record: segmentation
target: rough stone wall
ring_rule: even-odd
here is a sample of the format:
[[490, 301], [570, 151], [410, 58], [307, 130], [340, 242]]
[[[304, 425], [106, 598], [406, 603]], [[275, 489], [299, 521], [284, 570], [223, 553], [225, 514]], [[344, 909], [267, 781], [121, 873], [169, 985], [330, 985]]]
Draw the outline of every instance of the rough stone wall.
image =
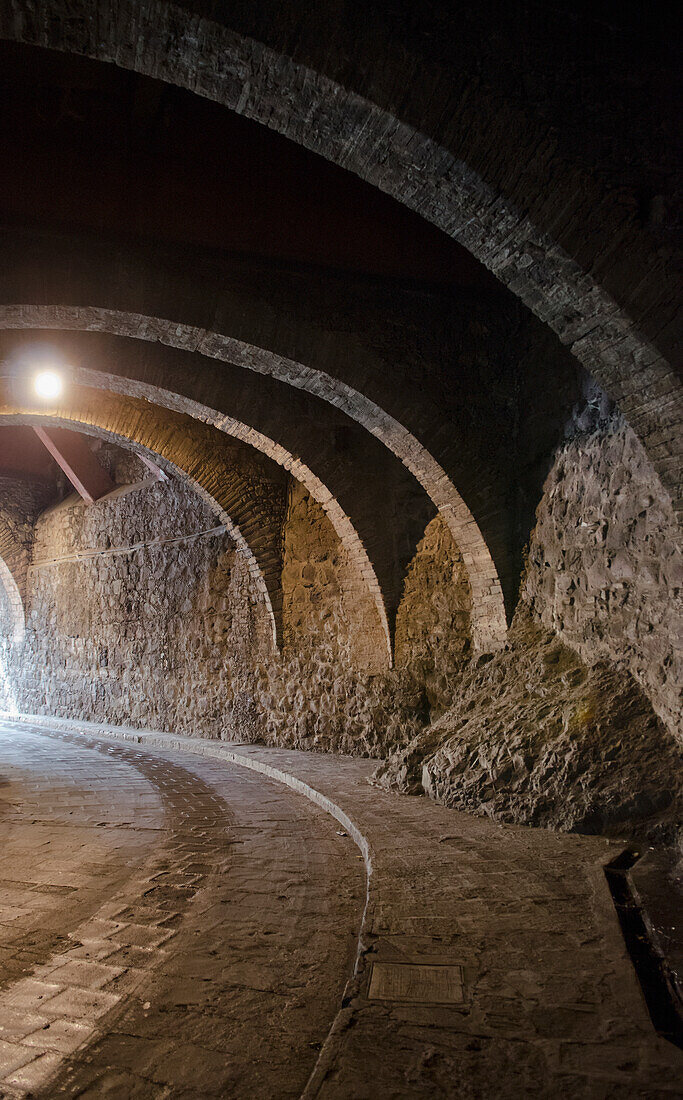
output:
[[407, 572], [403, 597], [396, 619], [395, 659], [397, 668], [407, 670], [424, 686], [431, 715], [440, 713], [449, 706], [457, 689], [459, 676], [471, 650], [469, 625], [471, 609], [471, 595], [462, 557], [441, 517], [437, 516], [428, 526]]
[[586, 400], [579, 403], [549, 472], [539, 506], [519, 603], [504, 652], [473, 659], [458, 678], [447, 711], [377, 769], [376, 782], [411, 793], [423, 792], [448, 805], [515, 822], [588, 832], [625, 833], [636, 827], [655, 840], [671, 840], [679, 828], [683, 810], [680, 720], [682, 606], [680, 537], [672, 507], [635, 436], [600, 391], [588, 385]]
[[[624, 832], [636, 825], [654, 838], [671, 838], [680, 809], [681, 760], [675, 737], [680, 582], [677, 537], [671, 508], [634, 437], [600, 393], [589, 388], [587, 400], [578, 405], [546, 478], [517, 611], [504, 653], [472, 657], [469, 628], [470, 594], [460, 556], [440, 518], [431, 521], [409, 567], [396, 625], [396, 670], [376, 676], [361, 672], [368, 649], [379, 641], [379, 617], [323, 510], [298, 483], [291, 482], [282, 534], [284, 651], [276, 655], [250, 575], [226, 534], [177, 541], [180, 536], [215, 527], [214, 517], [193, 494], [172, 481], [121, 494], [91, 507], [69, 502], [42, 516], [37, 523], [26, 643], [24, 709], [235, 739], [385, 757], [377, 781], [407, 791], [424, 791], [446, 804], [513, 821], [585, 831]], [[106, 552], [82, 560], [45, 563], [93, 547]], [[155, 542], [124, 554], [110, 554], [112, 547]]]
[[[261, 644], [267, 645], [267, 622], [257, 605], [247, 570], [232, 542], [222, 533], [191, 537], [218, 527], [216, 518], [191, 490], [167, 481], [92, 505], [71, 501], [43, 515], [37, 522], [27, 621], [25, 709], [135, 725], [148, 725], [213, 736], [231, 721], [229, 704], [223, 713], [217, 700], [232, 698], [232, 667]], [[224, 651], [235, 652], [232, 664], [217, 658]], [[93, 552], [82, 560], [73, 560], [74, 553]], [[123, 553], [111, 552], [132, 546], [140, 548]]]
[[630, 674], [604, 661], [589, 666], [536, 620], [525, 600], [518, 608], [505, 651], [473, 661], [460, 680], [457, 701], [440, 719], [420, 733], [410, 745], [391, 756], [376, 772], [377, 783], [409, 793], [425, 793], [448, 806], [494, 817], [502, 821], [590, 833], [622, 834], [641, 829], [654, 841], [673, 841], [683, 808], [680, 778], [683, 761], [679, 748]]
[[[361, 671], [366, 665], [367, 647], [381, 645], [379, 620], [367, 594], [359, 591], [356, 575], [323, 510], [296, 483], [291, 490], [284, 540], [285, 649], [282, 661], [261, 665], [255, 708], [262, 716], [260, 737], [274, 744], [379, 756], [409, 741], [439, 705], [444, 685], [450, 683], [470, 644], [469, 591], [461, 559], [440, 519], [431, 522], [410, 566], [397, 619], [396, 669], [389, 673], [371, 674]], [[425, 583], [420, 595], [417, 578]]]
[[284, 654], [286, 658], [309, 649], [312, 657], [319, 663], [336, 663], [342, 668], [364, 667], [369, 650], [381, 644], [381, 626], [377, 612], [368, 599], [367, 592], [325, 513], [298, 482], [290, 481], [288, 509], [283, 535], [283, 616]]
[[654, 474], [643, 449], [630, 428], [595, 389], [570, 424], [570, 437], [556, 455], [538, 511], [523, 591], [538, 618], [591, 664], [602, 658], [631, 673], [652, 702], [657, 715], [683, 740], [682, 712], [683, 692], [683, 560], [680, 532], [671, 501]]
[[23, 641], [27, 576], [32, 550], [35, 518], [58, 489], [54, 484], [42, 481], [24, 481], [13, 478], [0, 478], [0, 710], [14, 712], [17, 708], [17, 686], [22, 670], [24, 648]]
[[0, 553], [12, 575], [23, 600], [26, 580], [26, 573], [30, 561], [33, 538], [33, 524], [37, 516], [54, 494], [54, 486], [49, 483], [25, 481], [14, 478], [0, 477]]
[[[409, 570], [404, 607], [399, 612], [399, 669], [379, 676], [364, 672], [368, 649], [380, 644], [381, 630], [376, 609], [325, 514], [298, 483], [291, 484], [283, 536], [284, 647], [281, 655], [274, 653], [264, 610], [242, 558], [225, 533], [184, 540], [182, 536], [216, 527], [215, 518], [193, 493], [172, 480], [124, 493], [90, 506], [71, 500], [39, 517], [31, 578], [22, 696], [22, 709], [117, 723], [177, 730], [189, 734], [381, 756], [412, 738], [437, 709], [469, 644], [469, 591], [460, 558], [440, 521], [431, 524]], [[121, 554], [111, 551], [133, 546], [138, 548]]]
[[[397, 668], [389, 673], [367, 674], [367, 648], [381, 645], [381, 628], [375, 608], [366, 591], [359, 590], [357, 574], [322, 508], [296, 483], [291, 484], [283, 541], [284, 650], [281, 659], [262, 655], [255, 677], [243, 693], [240, 736], [303, 749], [383, 756], [395, 746], [406, 744], [432, 715], [438, 693], [432, 683], [450, 683], [470, 644], [469, 591], [461, 560], [440, 520], [430, 525], [409, 568], [405, 594], [397, 618], [404, 637], [409, 635], [408, 624], [413, 620], [417, 628], [409, 643], [397, 641]], [[415, 575], [427, 581], [421, 599], [415, 587]], [[436, 629], [432, 639], [424, 627], [429, 621]], [[438, 645], [438, 634], [449, 640]]]

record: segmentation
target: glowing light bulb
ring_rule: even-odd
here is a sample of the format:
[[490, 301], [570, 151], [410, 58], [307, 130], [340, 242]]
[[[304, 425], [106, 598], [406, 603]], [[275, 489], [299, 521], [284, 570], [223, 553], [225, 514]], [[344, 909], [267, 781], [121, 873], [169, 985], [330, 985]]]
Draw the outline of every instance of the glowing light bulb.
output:
[[50, 370], [43, 370], [36, 374], [34, 378], [34, 388], [37, 395], [44, 399], [55, 399], [61, 395], [63, 388], [63, 382], [61, 377], [57, 372]]

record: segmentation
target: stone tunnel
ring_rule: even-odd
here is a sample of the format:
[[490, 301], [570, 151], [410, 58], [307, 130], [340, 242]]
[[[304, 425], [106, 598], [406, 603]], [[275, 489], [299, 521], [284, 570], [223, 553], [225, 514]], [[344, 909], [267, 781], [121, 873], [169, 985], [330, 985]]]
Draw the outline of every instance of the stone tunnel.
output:
[[425, 1096], [474, 1099], [683, 1097], [682, 765], [683, 608], [678, 168], [675, 7], [503, 4], [185, 0], [0, 0], [0, 810], [0, 1098], [367, 1100]]

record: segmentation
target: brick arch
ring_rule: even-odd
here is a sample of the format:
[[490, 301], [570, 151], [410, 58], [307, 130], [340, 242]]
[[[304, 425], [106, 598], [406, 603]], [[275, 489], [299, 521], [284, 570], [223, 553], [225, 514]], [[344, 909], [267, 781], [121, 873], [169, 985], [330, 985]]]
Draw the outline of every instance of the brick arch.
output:
[[[38, 408], [27, 399], [22, 387], [13, 382], [0, 417], [8, 421], [47, 420], [115, 440], [151, 456], [193, 488], [221, 520], [244, 554], [251, 575], [266, 605], [277, 649], [282, 641], [281, 522], [268, 508], [264, 509], [247, 480], [236, 473], [229, 454], [225, 457], [225, 437], [215, 437], [215, 427], [175, 409], [172, 401], [163, 404], [163, 392], [148, 386], [147, 400], [96, 387], [69, 385], [69, 403], [63, 407]], [[359, 662], [376, 671], [392, 666], [392, 643], [382, 592], [372, 565], [352, 523], [322, 481], [300, 461], [271, 440], [238, 421], [222, 416], [215, 426], [240, 443], [261, 452], [292, 474], [323, 507], [349, 556], [360, 590], [367, 594], [377, 614], [377, 631], [366, 622], [358, 624], [358, 634], [366, 640], [358, 645]], [[94, 380], [102, 387], [102, 375]]]
[[[442, 71], [376, 38], [355, 50], [353, 42], [336, 41], [330, 26], [325, 49], [311, 49], [319, 68], [294, 60], [306, 32], [291, 15], [280, 24], [268, 5], [247, 15], [238, 4], [234, 28], [218, 23], [215, 4], [207, 4], [208, 17], [203, 16], [201, 2], [192, 8], [146, 0], [113, 13], [108, 0], [37, 0], [29, 14], [11, 5], [0, 16], [0, 34], [9, 39], [86, 55], [184, 87], [262, 123], [358, 175], [420, 213], [467, 248], [549, 326], [617, 402], [642, 443], [678, 509], [682, 508], [681, 475], [683, 384], [660, 347], [671, 347], [675, 339], [671, 317], [676, 298], [667, 287], [661, 259], [620, 217], [618, 202], [608, 210], [599, 181], [575, 165], [558, 162], [550, 126], [533, 125], [511, 104], [503, 102], [477, 81]], [[592, 252], [575, 244], [584, 238], [587, 216], [597, 244]], [[378, 49], [374, 64], [359, 65], [357, 51]], [[606, 287], [619, 286], [618, 301]]]
[[[209, 459], [196, 446], [204, 441], [171, 414], [165, 413], [162, 419], [138, 403], [123, 401], [108, 402], [105, 410], [99, 394], [98, 409], [88, 400], [74, 407], [29, 412], [6, 406], [0, 413], [0, 420], [16, 423], [46, 423], [67, 427], [125, 445], [140, 454], [148, 455], [192, 489], [216, 515], [244, 557], [251, 579], [265, 606], [275, 647], [280, 648], [282, 634], [281, 562], [279, 554], [280, 526], [268, 531], [269, 518], [245, 478], [236, 472], [233, 465], [212, 452]], [[242, 522], [241, 526], [235, 518], [235, 511]]]
[[[204, 356], [266, 374], [324, 399], [362, 425], [398, 458], [422, 486], [444, 520], [462, 554], [467, 569], [472, 595], [472, 630], [475, 647], [486, 651], [503, 646], [507, 629], [504, 598], [496, 564], [476, 519], [442, 466], [408, 429], [373, 401], [338, 378], [239, 339], [175, 321], [99, 307], [64, 305], [54, 306], [26, 304], [0, 306], [0, 327], [7, 329], [55, 329], [96, 331], [166, 344], [174, 348], [191, 349]], [[135, 383], [127, 390], [123, 379], [106, 374], [106, 387], [145, 396], [155, 403], [184, 411], [258, 447], [292, 472], [325, 508], [341, 539], [348, 544], [351, 537], [349, 521], [312, 472], [273, 441], [220, 411], [157, 387]], [[353, 554], [379, 608], [381, 594], [366, 555], [363, 562], [356, 544]], [[391, 648], [391, 630], [383, 598], [381, 616], [388, 643]], [[79, 372], [89, 385], [97, 385], [97, 371]]]
[[[370, 599], [385, 631], [393, 633], [396, 608], [401, 600], [404, 572], [434, 507], [402, 463], [381, 442], [334, 407], [269, 376], [156, 342], [124, 338], [92, 331], [51, 332], [46, 336], [33, 330], [0, 332], [0, 361], [13, 376], [21, 377], [37, 348], [52, 348], [67, 367], [70, 378], [84, 385], [142, 397], [159, 406], [174, 408], [256, 447], [270, 459], [294, 472], [313, 498], [326, 509], [350, 562], [349, 578], [355, 570], [355, 604]], [[377, 645], [373, 656], [368, 639], [368, 656], [360, 663], [370, 665], [377, 663]], [[373, 608], [368, 606], [367, 614], [374, 620]], [[380, 652], [388, 647], [388, 641], [380, 644]]]

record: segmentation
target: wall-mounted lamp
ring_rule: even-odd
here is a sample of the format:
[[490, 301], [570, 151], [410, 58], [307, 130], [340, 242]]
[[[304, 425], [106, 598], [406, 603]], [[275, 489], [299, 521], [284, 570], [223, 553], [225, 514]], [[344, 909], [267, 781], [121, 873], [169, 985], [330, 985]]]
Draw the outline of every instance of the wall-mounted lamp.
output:
[[42, 370], [35, 375], [33, 381], [34, 390], [39, 397], [46, 400], [53, 400], [59, 397], [63, 390], [63, 380], [58, 372], [51, 370]]

